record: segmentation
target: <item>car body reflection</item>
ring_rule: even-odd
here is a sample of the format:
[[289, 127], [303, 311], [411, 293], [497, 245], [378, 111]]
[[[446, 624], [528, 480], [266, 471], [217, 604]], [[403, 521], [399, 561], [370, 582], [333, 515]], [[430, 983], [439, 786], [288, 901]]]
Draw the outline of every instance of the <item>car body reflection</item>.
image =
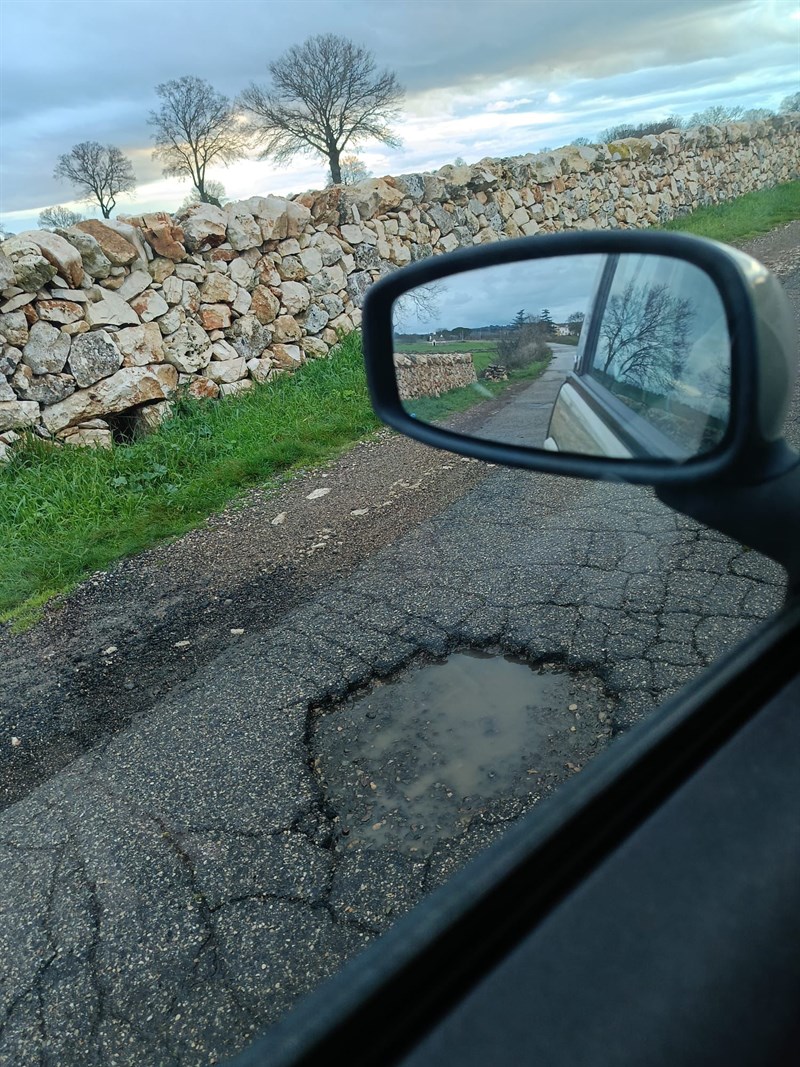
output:
[[722, 300], [709, 277], [692, 264], [657, 256], [609, 256], [581, 333], [574, 368], [561, 386], [551, 416], [544, 448], [549, 450], [618, 458], [646, 457], [680, 461], [711, 451], [723, 440], [728, 424], [730, 401], [730, 343]]

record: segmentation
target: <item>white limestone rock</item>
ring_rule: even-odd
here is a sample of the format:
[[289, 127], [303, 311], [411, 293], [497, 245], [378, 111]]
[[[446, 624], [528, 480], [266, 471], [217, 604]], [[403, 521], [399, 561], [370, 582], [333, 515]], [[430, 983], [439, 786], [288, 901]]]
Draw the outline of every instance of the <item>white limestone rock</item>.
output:
[[112, 265], [110, 259], [106, 256], [96, 238], [90, 234], [71, 229], [62, 232], [62, 237], [77, 250], [81, 258], [83, 269], [88, 276], [92, 279], [102, 280], [110, 276]]
[[[344, 254], [344, 250], [338, 240], [332, 235], [323, 231], [314, 235], [311, 240], [311, 247], [317, 250], [320, 254], [323, 266], [331, 266], [339, 262]], [[317, 271], [308, 270], [309, 275], [317, 273]]]
[[[193, 251], [216, 247], [226, 241], [226, 228], [228, 219], [224, 210], [213, 205], [204, 203], [194, 203], [178, 215], [184, 235], [184, 242], [187, 249]], [[175, 271], [183, 278], [188, 276], [181, 273], [181, 263]]]
[[221, 361], [213, 360], [207, 365], [205, 373], [207, 377], [219, 384], [228, 384], [239, 380], [245, 377], [247, 373], [246, 362], [243, 356], [234, 359]]
[[104, 290], [104, 295], [98, 302], [86, 304], [86, 320], [90, 327], [137, 325], [140, 321], [138, 316], [131, 306], [115, 292]]
[[31, 327], [28, 340], [24, 347], [22, 358], [24, 363], [29, 366], [34, 374], [58, 373], [63, 370], [70, 353], [71, 339], [56, 327], [46, 322], [38, 321]]
[[169, 306], [160, 294], [152, 289], [147, 289], [130, 301], [130, 306], [142, 322], [151, 322], [168, 312]]
[[211, 360], [212, 344], [204, 330], [194, 321], [188, 320], [173, 333], [164, 339], [165, 361], [184, 373], [193, 374], [206, 367]]
[[103, 415], [117, 412], [154, 400], [168, 399], [177, 387], [177, 369], [167, 364], [159, 364], [152, 366], [122, 368], [112, 375], [99, 381], [87, 389], [80, 390], [61, 402], [45, 410], [42, 417], [46, 428], [53, 433]]
[[85, 309], [81, 303], [60, 299], [40, 299], [37, 304], [36, 310], [40, 319], [45, 321], [57, 323], [63, 325], [68, 325], [79, 321], [84, 318]]
[[124, 300], [130, 302], [152, 284], [152, 278], [149, 271], [143, 271], [139, 270], [134, 272], [126, 278], [122, 285], [117, 291], [117, 295]]
[[113, 435], [108, 425], [101, 420], [96, 419], [74, 427], [70, 427], [57, 434], [57, 438], [61, 443], [75, 447], [92, 447], [109, 449], [113, 447]]
[[299, 253], [299, 258], [307, 277], [318, 273], [323, 268], [323, 259], [320, 249], [317, 247], [310, 246]]
[[226, 204], [226, 212], [228, 216], [227, 235], [228, 241], [235, 250], [240, 251], [258, 247], [264, 242], [260, 225], [252, 215], [244, 210], [240, 204]]
[[5, 431], [23, 429], [33, 426], [38, 420], [40, 413], [40, 407], [38, 403], [31, 401], [21, 401], [15, 400], [0, 402], [0, 433]]
[[80, 286], [83, 273], [83, 264], [80, 254], [67, 240], [55, 233], [41, 230], [23, 232], [18, 235], [21, 239], [27, 239], [38, 248], [42, 255], [71, 286], [76, 287]]
[[161, 332], [157, 323], [150, 322], [139, 326], [129, 327], [119, 330], [110, 336], [122, 355], [122, 366], [143, 366], [164, 361], [164, 348]]
[[162, 283], [161, 294], [168, 305], [172, 306], [180, 303], [183, 296], [183, 281], [179, 278], [175, 276], [168, 276]]
[[163, 336], [167, 336], [174, 333], [186, 320], [185, 310], [182, 307], [178, 306], [172, 308], [170, 311], [157, 320], [157, 324], [160, 331]]
[[237, 258], [230, 263], [229, 268], [229, 278], [239, 286], [249, 290], [253, 283], [255, 277], [255, 273], [252, 267], [242, 258]]
[[246, 314], [250, 309], [252, 305], [252, 297], [249, 291], [243, 287], [239, 287], [236, 298], [231, 306], [233, 311], [240, 316]]
[[115, 345], [107, 331], [100, 330], [95, 332], [81, 335], [73, 339], [69, 357], [69, 368], [78, 385], [82, 388], [88, 387], [96, 382], [113, 374], [121, 367], [123, 357], [119, 348]]
[[230, 343], [225, 340], [217, 340], [212, 345], [212, 361], [228, 361], [239, 358], [239, 353]]
[[207, 277], [200, 290], [200, 296], [203, 303], [214, 304], [226, 302], [231, 303], [235, 300], [238, 293], [238, 285], [233, 279], [215, 272]]
[[292, 315], [296, 315], [300, 314], [308, 308], [310, 301], [310, 296], [308, 288], [300, 282], [294, 281], [284, 281], [280, 288], [281, 296], [281, 300], [288, 313]]

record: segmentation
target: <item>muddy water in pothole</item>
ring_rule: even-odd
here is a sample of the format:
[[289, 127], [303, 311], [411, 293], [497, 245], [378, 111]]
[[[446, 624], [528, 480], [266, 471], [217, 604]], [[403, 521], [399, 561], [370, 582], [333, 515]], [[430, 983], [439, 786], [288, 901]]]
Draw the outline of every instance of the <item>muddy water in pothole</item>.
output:
[[328, 710], [317, 719], [313, 748], [324, 790], [344, 829], [343, 845], [389, 845], [413, 852], [425, 852], [442, 840], [459, 834], [478, 813], [503, 818], [536, 800], [582, 766], [609, 739], [609, 702], [598, 679], [587, 673], [575, 674], [546, 665], [534, 669], [508, 656], [471, 653], [456, 653], [444, 661], [410, 669], [391, 682], [376, 685], [365, 696]]

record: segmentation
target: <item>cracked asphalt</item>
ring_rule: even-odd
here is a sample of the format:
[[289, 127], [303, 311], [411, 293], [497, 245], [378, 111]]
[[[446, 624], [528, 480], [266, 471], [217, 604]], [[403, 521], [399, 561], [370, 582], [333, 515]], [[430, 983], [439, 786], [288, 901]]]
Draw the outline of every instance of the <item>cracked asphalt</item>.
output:
[[[646, 715], [781, 605], [782, 572], [766, 559], [669, 511], [647, 489], [576, 481], [486, 467], [381, 432], [319, 471], [258, 491], [172, 546], [162, 546], [88, 581], [25, 635], [1, 634], [0, 758], [4, 788], [0, 835], [0, 1064], [210, 1064], [232, 1055], [500, 834], [629, 725]], [[376, 699], [418, 667], [473, 648], [506, 654], [564, 682], [550, 694], [552, 721], [563, 737], [548, 745], [533, 736], [512, 788], [441, 792], [448, 774], [430, 775], [440, 822], [418, 834], [390, 794], [408, 759], [427, 766], [411, 744], [396, 767], [368, 739], [391, 725], [394, 703]], [[799, 223], [753, 243], [755, 253], [779, 270], [796, 309], [800, 308]], [[788, 434], [799, 445], [797, 402]]]

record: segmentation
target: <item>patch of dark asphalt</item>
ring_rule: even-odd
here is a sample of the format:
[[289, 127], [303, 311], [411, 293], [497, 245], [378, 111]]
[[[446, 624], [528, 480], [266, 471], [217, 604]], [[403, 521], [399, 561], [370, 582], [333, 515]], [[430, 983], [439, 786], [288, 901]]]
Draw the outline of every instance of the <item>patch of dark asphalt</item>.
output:
[[244, 635], [269, 628], [289, 611], [350, 572], [367, 558], [452, 503], [489, 473], [486, 465], [463, 460], [383, 430], [322, 467], [248, 493], [198, 529], [91, 576], [67, 596], [50, 603], [41, 622], [20, 635], [0, 629], [0, 808], [14, 802], [94, 745], [119, 731]]
[[[208, 593], [189, 601], [163, 595], [152, 597], [149, 620], [115, 617], [115, 641], [99, 651], [75, 645], [58, 653], [54, 674], [64, 680], [52, 682], [53, 676], [35, 679], [30, 689], [28, 671], [15, 672], [15, 681], [4, 682], [4, 702], [15, 700], [18, 720], [11, 728], [25, 743], [3, 748], [0, 760], [3, 776], [0, 811], [101, 741], [129, 725], [135, 715], [143, 712], [188, 680], [204, 662], [237, 639], [236, 627], [244, 609], [250, 626], [265, 628], [298, 601], [300, 587], [293, 567], [283, 566], [249, 583], [240, 582], [229, 598]], [[91, 581], [95, 588], [104, 584], [100, 577]], [[107, 613], [101, 621], [106, 627], [112, 621]], [[83, 635], [92, 639], [91, 629]]]

